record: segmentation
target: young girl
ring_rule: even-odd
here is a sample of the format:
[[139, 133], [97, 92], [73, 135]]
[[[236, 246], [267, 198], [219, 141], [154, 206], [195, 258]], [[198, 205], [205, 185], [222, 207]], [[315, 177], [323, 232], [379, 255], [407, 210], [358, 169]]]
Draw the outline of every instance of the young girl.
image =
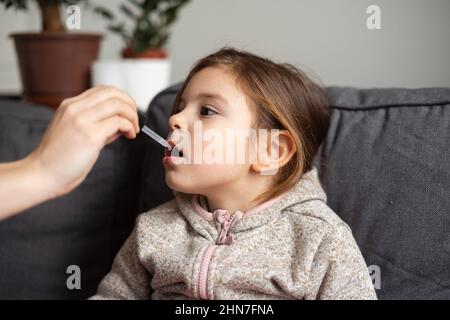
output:
[[[275, 63], [247, 52], [225, 48], [200, 60], [191, 70], [176, 98], [169, 122], [169, 142], [180, 151], [178, 157], [166, 151], [163, 161], [166, 172], [166, 182], [174, 191], [175, 199], [159, 206], [139, 216], [134, 230], [115, 258], [111, 272], [101, 281], [95, 299], [376, 299], [376, 294], [365, 262], [348, 226], [326, 205], [326, 195], [319, 182], [317, 170], [311, 162], [327, 132], [329, 121], [326, 97], [322, 90], [303, 73], [291, 65]], [[268, 152], [252, 161], [195, 161], [195, 152], [205, 155], [211, 146], [208, 139], [198, 139], [198, 126], [205, 132], [209, 130], [223, 137], [231, 130], [240, 132], [251, 129], [270, 129], [268, 136], [257, 135], [258, 148]], [[216, 139], [213, 144], [222, 146], [224, 155], [235, 154], [237, 140]], [[187, 144], [181, 145], [174, 140], [182, 131], [192, 138]], [[246, 160], [255, 148], [254, 144], [244, 144]]]

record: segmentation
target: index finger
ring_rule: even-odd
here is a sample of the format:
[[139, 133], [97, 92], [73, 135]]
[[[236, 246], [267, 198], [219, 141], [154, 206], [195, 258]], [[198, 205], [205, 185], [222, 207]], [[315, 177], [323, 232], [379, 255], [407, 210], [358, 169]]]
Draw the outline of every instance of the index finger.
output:
[[116, 87], [112, 86], [99, 86], [92, 89], [96, 89], [88, 93], [84, 98], [89, 105], [91, 106], [109, 98], [117, 96], [128, 102], [129, 102], [130, 107], [134, 108], [134, 110], [138, 110], [137, 109], [136, 103], [133, 98], [124, 91]]

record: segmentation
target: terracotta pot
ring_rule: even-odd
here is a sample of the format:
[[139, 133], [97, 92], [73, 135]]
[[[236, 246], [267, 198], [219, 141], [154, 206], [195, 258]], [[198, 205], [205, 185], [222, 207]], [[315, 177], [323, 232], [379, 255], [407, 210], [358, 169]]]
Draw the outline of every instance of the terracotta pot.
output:
[[136, 53], [129, 47], [122, 49], [122, 57], [125, 58], [166, 58], [167, 56], [167, 51], [161, 48], [152, 48], [140, 53]]
[[90, 87], [90, 67], [93, 61], [98, 58], [99, 46], [102, 34], [44, 32], [42, 33], [17, 33], [10, 35], [14, 40], [17, 54], [23, 90], [23, 97], [27, 100], [35, 103], [42, 104], [57, 108], [63, 99], [77, 95]]

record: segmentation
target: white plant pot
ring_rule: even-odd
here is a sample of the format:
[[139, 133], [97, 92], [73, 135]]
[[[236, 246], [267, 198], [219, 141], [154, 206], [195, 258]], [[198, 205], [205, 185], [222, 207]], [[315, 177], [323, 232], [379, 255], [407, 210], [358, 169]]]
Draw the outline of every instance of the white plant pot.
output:
[[144, 112], [146, 111], [151, 101], [157, 93], [169, 86], [170, 80], [170, 63], [169, 59], [152, 59], [134, 59], [112, 60], [100, 60], [93, 63], [92, 68], [92, 85], [113, 85], [127, 92], [136, 102], [138, 108]]

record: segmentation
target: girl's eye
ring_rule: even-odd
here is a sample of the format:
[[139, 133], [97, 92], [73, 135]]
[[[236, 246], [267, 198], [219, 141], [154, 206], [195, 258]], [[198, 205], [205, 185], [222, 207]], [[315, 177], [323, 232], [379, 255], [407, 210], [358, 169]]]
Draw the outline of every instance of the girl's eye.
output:
[[[200, 114], [205, 116], [217, 114], [217, 112], [212, 109], [205, 106], [202, 106], [200, 112]], [[213, 113], [210, 113], [211, 112]]]

